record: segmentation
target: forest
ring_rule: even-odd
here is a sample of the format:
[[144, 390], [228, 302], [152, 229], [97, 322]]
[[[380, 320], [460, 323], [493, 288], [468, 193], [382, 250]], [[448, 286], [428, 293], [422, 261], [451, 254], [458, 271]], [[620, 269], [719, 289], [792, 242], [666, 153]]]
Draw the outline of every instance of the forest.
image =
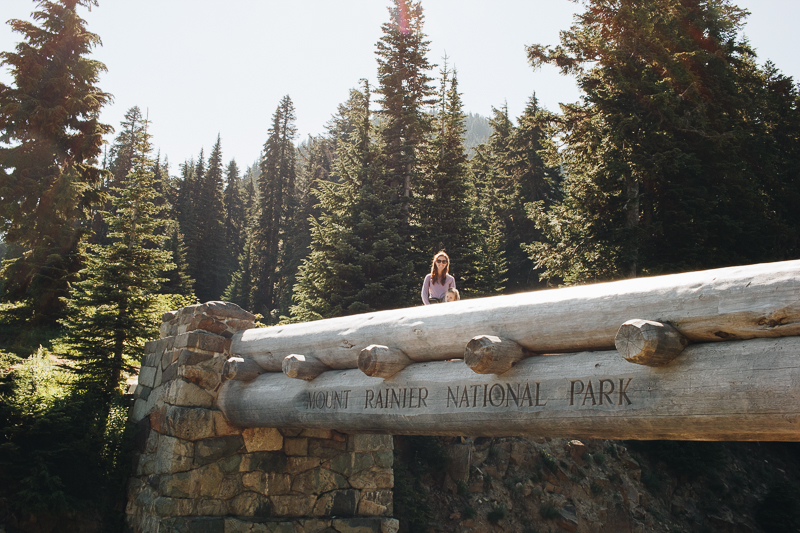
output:
[[109, 531], [122, 531], [132, 429], [126, 426], [126, 380], [136, 373], [145, 341], [157, 337], [161, 313], [197, 302], [225, 299], [257, 314], [263, 327], [421, 304], [419, 289], [435, 252], [447, 252], [463, 299], [634, 277], [797, 258], [800, 254], [800, 110], [797, 84], [769, 61], [761, 62], [740, 32], [747, 14], [728, 0], [582, 0], [583, 9], [556, 45], [534, 44], [526, 49], [531, 69], [551, 65], [576, 78], [582, 98], [555, 111], [540, 106], [533, 91], [522, 116], [512, 118], [501, 102], [488, 119], [488, 135], [467, 131], [467, 120], [456, 72], [446, 60], [431, 64], [421, 1], [392, 1], [376, 50], [378, 83], [355, 79], [348, 99], [333, 110], [324, 134], [299, 142], [290, 94], [278, 101], [259, 158], [252, 166], [223, 161], [221, 139], [171, 174], [166, 154], [154, 153], [148, 117], [136, 106], [115, 126], [101, 123], [99, 113], [112, 97], [98, 85], [106, 66], [91, 57], [100, 40], [80, 16], [98, 0], [37, 0], [33, 21], [9, 20], [20, 41], [16, 48], [0, 54], [14, 81], [0, 85], [0, 228], [3, 244], [0, 302], [0, 522], [24, 531], [77, 530], [90, 519]]

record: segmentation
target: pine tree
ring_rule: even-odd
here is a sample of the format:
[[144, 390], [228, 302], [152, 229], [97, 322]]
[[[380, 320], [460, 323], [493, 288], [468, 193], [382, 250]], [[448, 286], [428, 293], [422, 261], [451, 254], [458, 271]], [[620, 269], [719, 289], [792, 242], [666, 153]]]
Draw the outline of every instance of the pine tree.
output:
[[383, 142], [384, 160], [388, 184], [395, 190], [398, 200], [402, 203], [406, 221], [408, 221], [412, 190], [416, 186], [420, 173], [418, 158], [420, 150], [425, 145], [427, 136], [431, 130], [431, 122], [427, 110], [435, 103], [434, 93], [428, 73], [432, 67], [428, 61], [429, 42], [423, 32], [424, 16], [420, 2], [408, 0], [395, 0], [395, 8], [390, 9], [391, 21], [382, 25], [383, 35], [377, 43], [378, 69], [378, 89], [381, 106], [379, 112], [383, 124], [380, 133]]
[[291, 310], [293, 320], [305, 321], [403, 306], [409, 303], [412, 268], [405, 251], [401, 229], [403, 218], [402, 205], [394, 200], [394, 188], [388, 185], [383, 170], [381, 145], [373, 143], [374, 134], [369, 107], [369, 88], [365, 80], [363, 91], [352, 90], [344, 116], [353, 127], [346, 139], [339, 141], [335, 172], [339, 181], [317, 180], [315, 194], [319, 200], [320, 217], [313, 219], [311, 252], [300, 268], [295, 289], [295, 304]]
[[[779, 234], [786, 226], [770, 207], [772, 192], [765, 187], [777, 167], [764, 164], [765, 131], [758, 125], [765, 113], [762, 85], [752, 50], [736, 36], [746, 13], [724, 0], [712, 3], [695, 0], [653, 0], [631, 3], [608, 3], [591, 0], [570, 31], [562, 32], [562, 45], [554, 49], [536, 45], [528, 49], [532, 64], [555, 63], [566, 73], [575, 74], [585, 95], [581, 103], [566, 106], [557, 127], [564, 143], [559, 162], [567, 168], [563, 203], [550, 209], [536, 208], [531, 212], [546, 238], [529, 249], [547, 276], [573, 282], [702, 268], [783, 258], [797, 251], [762, 237]], [[784, 95], [789, 109], [797, 106]], [[783, 122], [796, 119], [792, 112]]]
[[102, 137], [113, 129], [98, 120], [100, 110], [111, 98], [96, 86], [105, 65], [88, 57], [92, 49], [100, 44], [100, 37], [87, 31], [85, 21], [76, 14], [78, 6], [89, 8], [98, 4], [95, 0], [41, 1], [32, 18], [41, 25], [19, 20], [10, 21], [13, 30], [24, 37], [14, 52], [0, 53], [1, 65], [10, 67], [13, 85], [0, 84], [0, 227], [9, 248], [3, 267], [4, 294], [7, 299], [27, 299], [39, 319], [50, 320], [63, 308], [59, 298], [66, 296], [70, 277], [80, 269], [82, 260], [78, 242], [89, 226], [90, 207], [102, 201], [98, 191], [104, 174], [94, 163], [101, 153]]
[[157, 218], [156, 194], [149, 136], [146, 131], [140, 131], [135, 142], [131, 170], [119, 188], [114, 188], [113, 211], [106, 213], [112, 242], [107, 245], [87, 245], [87, 265], [81, 272], [81, 281], [74, 283], [67, 305], [69, 311], [63, 323], [67, 331], [68, 357], [74, 361], [74, 369], [78, 376], [78, 383], [82, 388], [99, 393], [108, 398], [118, 391], [125, 373], [133, 370], [133, 365], [141, 359], [145, 340], [154, 336], [158, 330], [151, 319], [154, 300], [153, 295], [162, 280], [158, 274], [169, 269], [169, 253], [161, 249], [163, 220]]
[[295, 149], [293, 141], [296, 134], [294, 105], [287, 94], [281, 101], [273, 116], [273, 120], [268, 139], [265, 144], [258, 181], [259, 189], [260, 211], [258, 222], [253, 234], [254, 246], [255, 276], [252, 300], [255, 310], [263, 315], [268, 322], [275, 321], [274, 310], [278, 309], [280, 298], [279, 290], [280, 274], [284, 256], [290, 251], [280, 245], [285, 241], [288, 222], [292, 220], [295, 207]]
[[196, 175], [200, 177], [197, 192], [195, 224], [195, 239], [191, 245], [194, 249], [191, 255], [194, 264], [190, 263], [192, 276], [195, 280], [195, 292], [201, 301], [218, 300], [228, 282], [225, 231], [225, 217], [223, 201], [223, 176], [221, 142], [219, 135], [209, 157], [207, 169], [197, 171]]
[[225, 255], [225, 278], [230, 281], [231, 276], [238, 266], [238, 259], [244, 248], [245, 233], [248, 220], [242, 196], [242, 185], [238, 167], [235, 160], [231, 160], [226, 170], [226, 184], [223, 201], [225, 218], [224, 222], [225, 230], [225, 242], [226, 246]]
[[440, 250], [447, 252], [450, 257], [453, 270], [451, 274], [456, 275], [458, 284], [469, 294], [473, 287], [473, 269], [476, 259], [477, 235], [471, 223], [470, 197], [467, 158], [463, 142], [465, 136], [464, 115], [457, 80], [457, 72], [448, 70], [446, 57], [441, 72], [440, 89], [436, 112], [432, 122], [436, 131], [420, 158], [422, 172], [418, 180], [413, 206], [413, 219], [416, 226], [415, 244], [417, 259], [417, 271], [425, 272], [429, 267], [431, 257]]

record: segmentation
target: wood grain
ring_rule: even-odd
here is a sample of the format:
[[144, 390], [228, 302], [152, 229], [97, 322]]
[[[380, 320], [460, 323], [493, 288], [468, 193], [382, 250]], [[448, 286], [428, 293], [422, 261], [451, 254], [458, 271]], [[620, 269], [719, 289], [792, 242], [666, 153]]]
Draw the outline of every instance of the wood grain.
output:
[[414, 363], [387, 380], [366, 376], [359, 370], [330, 370], [311, 382], [287, 378], [284, 374], [266, 373], [251, 382], [227, 381], [221, 387], [218, 406], [232, 423], [245, 427], [310, 428], [334, 429], [348, 433], [375, 432], [398, 434], [500, 436], [531, 435], [612, 439], [752, 440], [800, 441], [800, 337], [692, 344], [673, 362], [659, 368], [627, 363], [616, 351], [578, 353], [526, 358], [501, 376], [475, 374], [461, 361]]
[[314, 355], [329, 367], [337, 369], [357, 368], [359, 351], [372, 344], [391, 346], [401, 350], [413, 361], [444, 360], [463, 357], [464, 346], [476, 335], [493, 335], [515, 341], [526, 349], [538, 353], [565, 353], [586, 350], [613, 350], [616, 333], [622, 324], [634, 318], [670, 323], [693, 343], [800, 335], [800, 261], [781, 262], [654, 277], [453, 302], [446, 305], [420, 306], [289, 325], [247, 330], [236, 334], [232, 339], [231, 354], [243, 357], [252, 356], [264, 370], [280, 373], [283, 359], [291, 353]]

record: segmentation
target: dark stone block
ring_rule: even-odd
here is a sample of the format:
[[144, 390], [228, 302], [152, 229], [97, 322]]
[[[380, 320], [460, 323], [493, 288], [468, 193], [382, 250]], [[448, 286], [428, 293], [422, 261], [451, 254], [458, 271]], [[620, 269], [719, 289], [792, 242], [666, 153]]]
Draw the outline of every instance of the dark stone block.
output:
[[165, 383], [174, 379], [177, 375], [177, 363], [172, 363], [163, 371], [162, 378], [162, 383]]
[[244, 444], [243, 438], [239, 435], [214, 437], [197, 441], [195, 445], [194, 462], [196, 466], [200, 466], [212, 463], [230, 455], [234, 454], [242, 448]]
[[183, 349], [178, 356], [177, 361], [178, 365], [183, 366], [189, 365], [191, 366], [199, 364], [208, 360], [212, 358], [212, 355], [198, 352], [187, 349]]
[[256, 469], [266, 472], [277, 472], [281, 473], [286, 470], [288, 461], [286, 455], [281, 452], [257, 452], [253, 454], [257, 459], [255, 462], [257, 465]]
[[135, 424], [135, 433], [134, 440], [135, 448], [138, 452], [143, 453], [145, 452], [148, 438], [151, 430], [150, 417], [146, 417]]
[[359, 490], [341, 490], [339, 491], [335, 491], [332, 505], [330, 513], [332, 516], [351, 517], [355, 515], [357, 509], [359, 494]]
[[220, 301], [210, 301], [205, 303], [206, 308], [205, 313], [208, 315], [224, 319], [237, 319], [251, 322], [255, 320], [255, 316], [233, 303]]

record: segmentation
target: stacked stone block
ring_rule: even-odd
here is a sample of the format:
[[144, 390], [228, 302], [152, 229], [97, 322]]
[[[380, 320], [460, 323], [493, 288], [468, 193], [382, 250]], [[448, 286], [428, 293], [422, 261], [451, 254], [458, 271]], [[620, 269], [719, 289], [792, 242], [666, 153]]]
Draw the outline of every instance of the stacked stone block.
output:
[[216, 405], [224, 364], [230, 356], [231, 337], [238, 331], [254, 327], [254, 316], [231, 303], [211, 302], [164, 314], [160, 340], [147, 343], [130, 418], [137, 425], [137, 454], [135, 474], [130, 481], [127, 511], [129, 529], [136, 533], [177, 531], [213, 533], [323, 533], [394, 533], [399, 525], [392, 516], [392, 437], [385, 435], [345, 435], [332, 430], [303, 429], [245, 428], [231, 426]]

